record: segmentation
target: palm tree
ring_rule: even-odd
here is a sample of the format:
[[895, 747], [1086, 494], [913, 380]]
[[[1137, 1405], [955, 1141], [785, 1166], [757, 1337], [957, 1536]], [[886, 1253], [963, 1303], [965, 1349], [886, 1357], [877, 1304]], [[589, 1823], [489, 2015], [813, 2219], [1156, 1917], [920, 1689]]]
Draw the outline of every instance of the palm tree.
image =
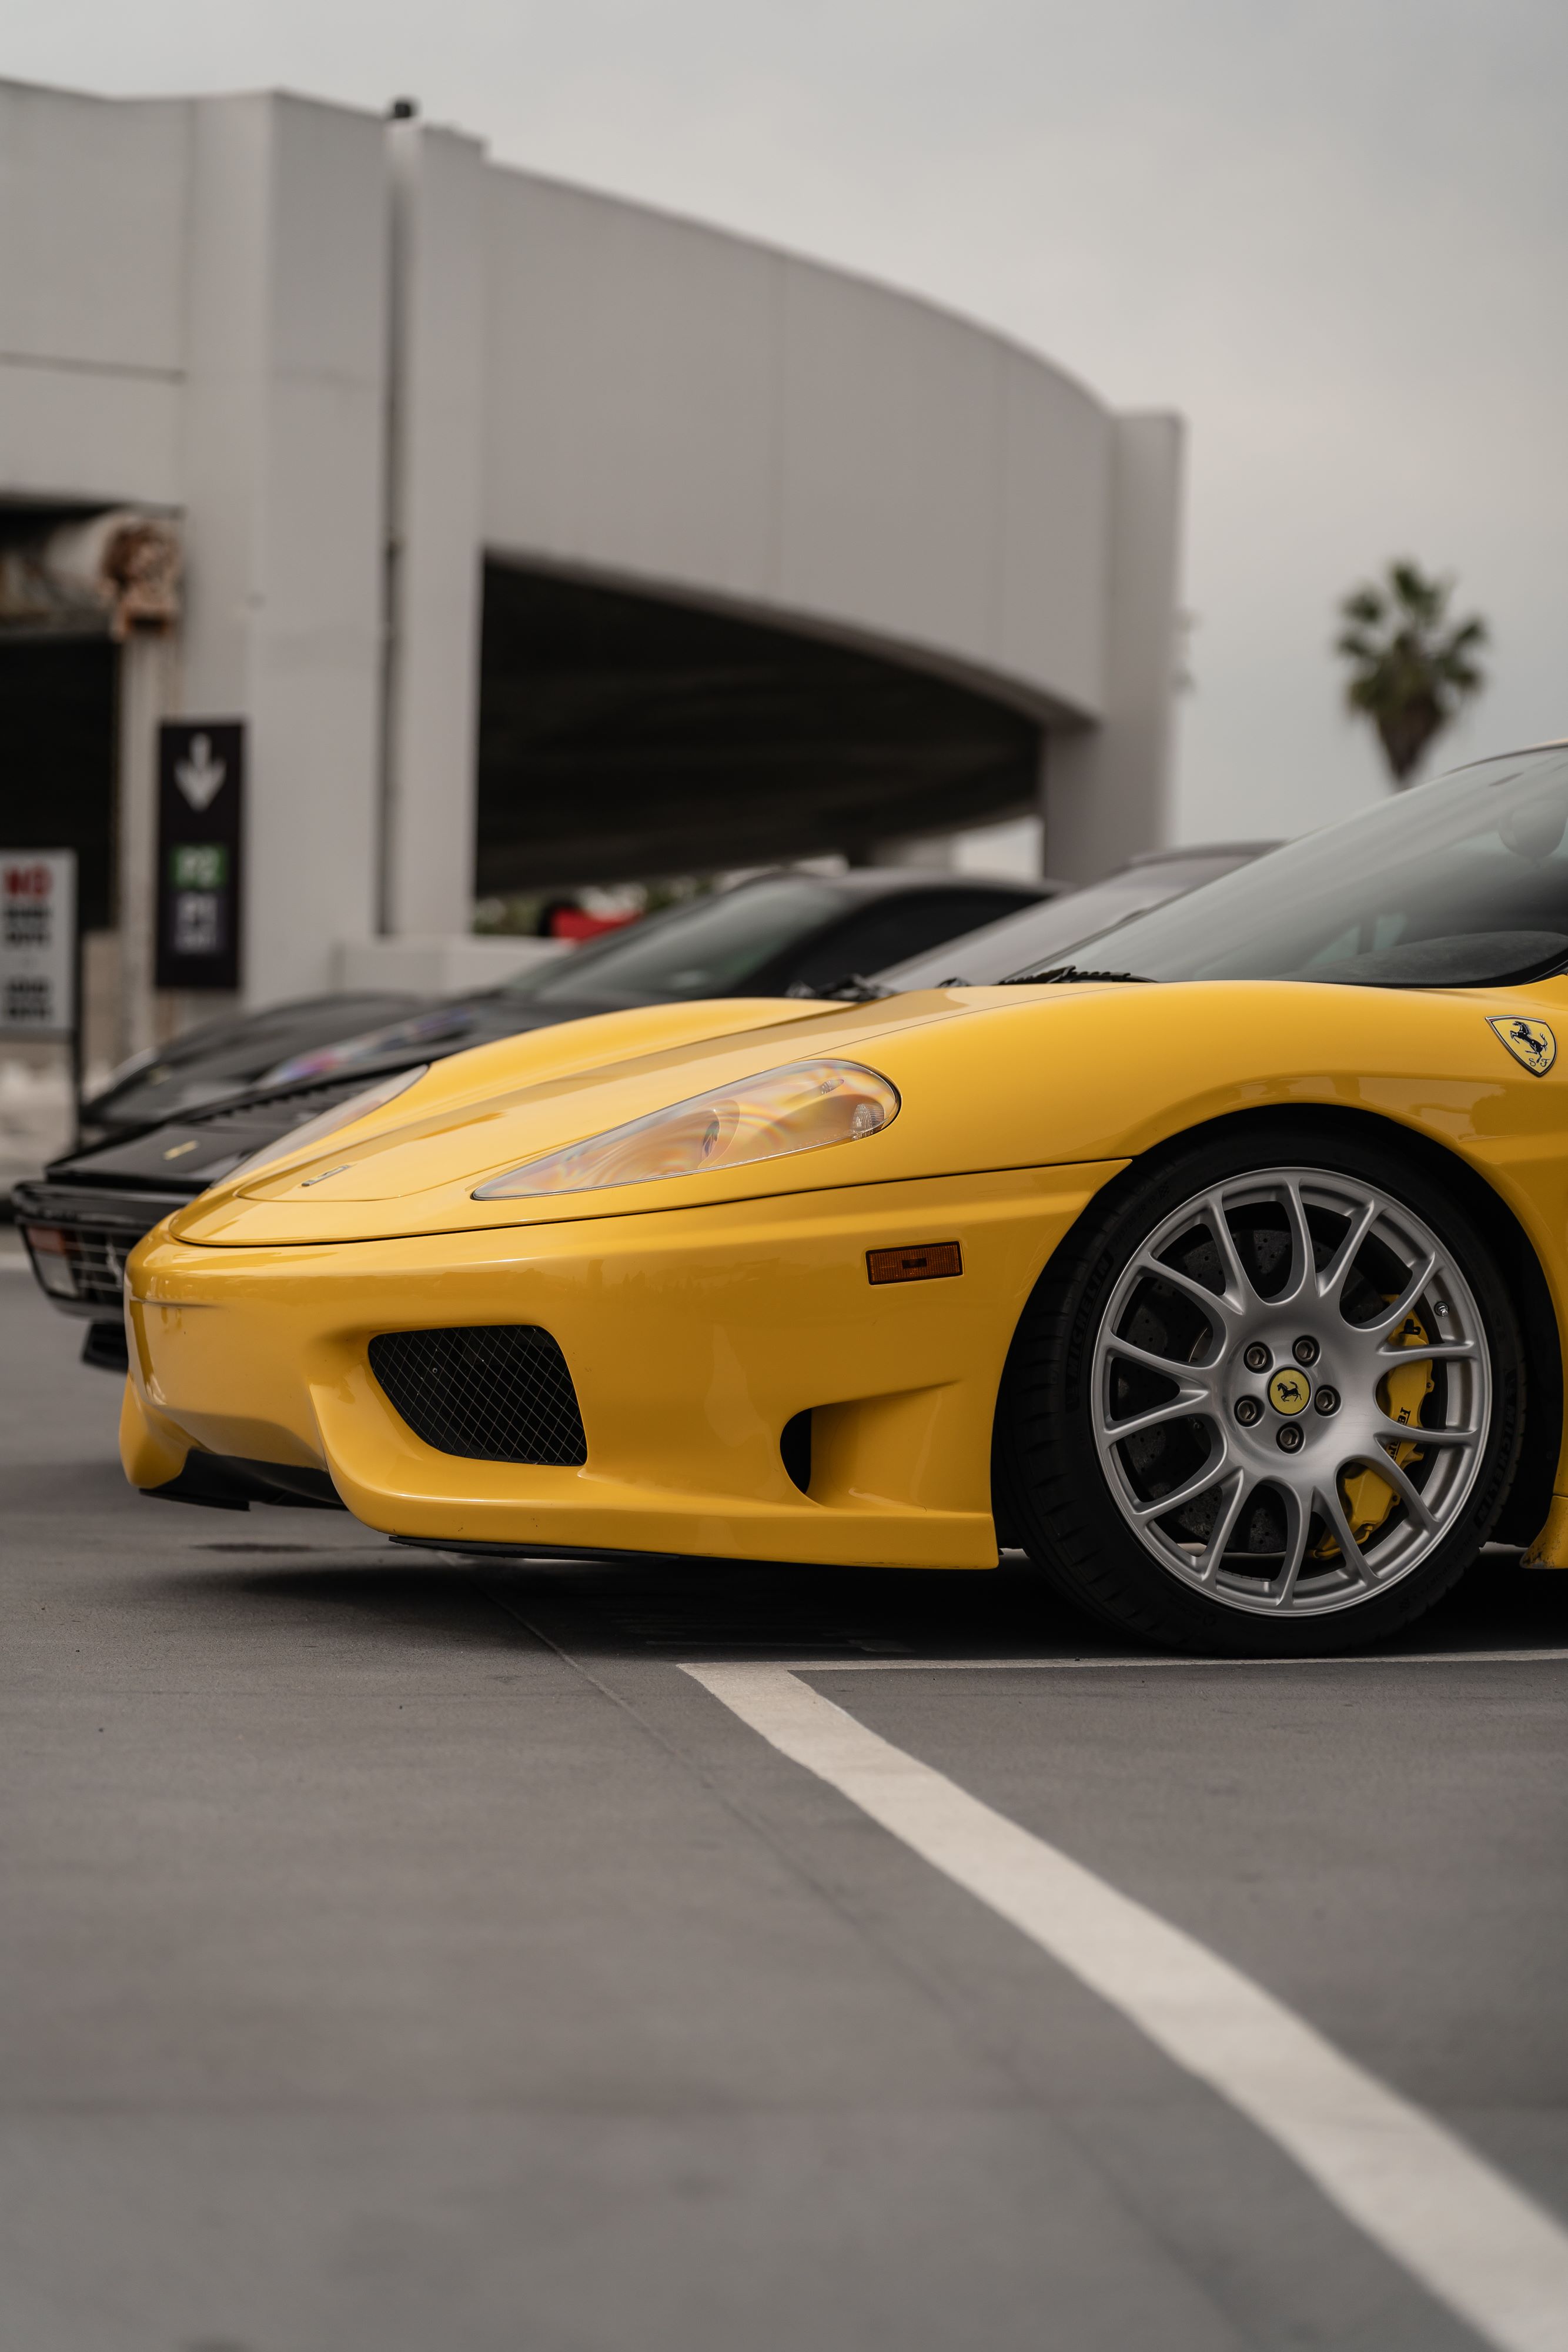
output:
[[1424, 577], [1413, 561], [1396, 561], [1388, 565], [1385, 585], [1365, 583], [1345, 597], [1338, 607], [1343, 625], [1334, 648], [1352, 667], [1345, 692], [1349, 709], [1368, 716], [1376, 729], [1396, 789], [1405, 786], [1431, 741], [1453, 720], [1463, 702], [1481, 689], [1487, 677], [1473, 657], [1488, 642], [1488, 625], [1478, 615], [1450, 625], [1448, 616], [1454, 582]]

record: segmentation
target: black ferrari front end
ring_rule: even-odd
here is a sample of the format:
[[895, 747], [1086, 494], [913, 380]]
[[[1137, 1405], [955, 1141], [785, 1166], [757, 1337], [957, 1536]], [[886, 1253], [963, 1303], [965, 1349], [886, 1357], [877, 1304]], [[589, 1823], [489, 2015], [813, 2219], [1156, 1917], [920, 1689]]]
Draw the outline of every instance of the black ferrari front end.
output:
[[91, 1365], [123, 1373], [128, 1362], [121, 1307], [125, 1260], [145, 1233], [240, 1164], [365, 1088], [366, 1073], [357, 1069], [317, 1085], [254, 1092], [124, 1140], [73, 1153], [52, 1164], [42, 1177], [16, 1185], [11, 1205], [41, 1288], [61, 1313], [87, 1322], [81, 1359]]
[[43, 1179], [17, 1186], [13, 1205], [40, 1286], [60, 1312], [89, 1321], [82, 1351], [83, 1360], [107, 1370], [123, 1371], [128, 1367], [120, 1295], [126, 1260], [142, 1234], [189, 1195], [112, 1191], [56, 1180], [53, 1170]]

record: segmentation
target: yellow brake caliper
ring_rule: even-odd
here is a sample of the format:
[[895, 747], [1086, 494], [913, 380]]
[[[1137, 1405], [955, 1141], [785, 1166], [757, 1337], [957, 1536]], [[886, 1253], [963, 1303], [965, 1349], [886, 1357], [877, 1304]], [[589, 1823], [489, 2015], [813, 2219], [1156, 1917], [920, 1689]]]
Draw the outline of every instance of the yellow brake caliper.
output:
[[[1364, 1469], [1343, 1480], [1343, 1495], [1353, 1534], [1360, 1544], [1381, 1526], [1396, 1499], [1396, 1490], [1373, 1469]], [[1418, 1357], [1389, 1372], [1380, 1384], [1385, 1409], [1391, 1420], [1411, 1427], [1418, 1426], [1421, 1409], [1434, 1384], [1431, 1360]], [[1395, 1336], [1399, 1343], [1414, 1350], [1429, 1340], [1429, 1335], [1419, 1318], [1412, 1312]], [[1403, 1468], [1420, 1456], [1419, 1444], [1407, 1441], [1394, 1447], [1392, 1459]]]

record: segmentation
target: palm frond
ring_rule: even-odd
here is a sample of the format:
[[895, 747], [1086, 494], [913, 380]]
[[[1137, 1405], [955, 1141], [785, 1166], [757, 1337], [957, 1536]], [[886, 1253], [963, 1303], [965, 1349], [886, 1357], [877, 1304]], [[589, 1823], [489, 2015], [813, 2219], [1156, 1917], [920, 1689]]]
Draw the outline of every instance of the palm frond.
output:
[[1399, 561], [1389, 565], [1389, 577], [1397, 603], [1417, 621], [1430, 625], [1440, 619], [1451, 592], [1451, 583], [1426, 578], [1412, 562]]
[[1452, 631], [1447, 642], [1447, 651], [1457, 653], [1483, 646], [1490, 642], [1490, 629], [1485, 620], [1479, 616], [1474, 616]]
[[1346, 622], [1365, 626], [1375, 625], [1382, 620], [1385, 608], [1385, 601], [1381, 592], [1373, 586], [1363, 586], [1343, 599], [1339, 607], [1341, 617]]

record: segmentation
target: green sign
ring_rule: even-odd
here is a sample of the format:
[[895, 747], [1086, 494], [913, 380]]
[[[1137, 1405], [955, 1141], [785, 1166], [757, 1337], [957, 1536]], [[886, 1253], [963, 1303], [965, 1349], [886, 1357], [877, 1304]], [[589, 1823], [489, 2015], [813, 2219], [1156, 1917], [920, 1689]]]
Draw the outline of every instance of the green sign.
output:
[[227, 845], [221, 844], [182, 844], [174, 845], [171, 854], [171, 883], [175, 890], [222, 890], [228, 885], [229, 856]]

